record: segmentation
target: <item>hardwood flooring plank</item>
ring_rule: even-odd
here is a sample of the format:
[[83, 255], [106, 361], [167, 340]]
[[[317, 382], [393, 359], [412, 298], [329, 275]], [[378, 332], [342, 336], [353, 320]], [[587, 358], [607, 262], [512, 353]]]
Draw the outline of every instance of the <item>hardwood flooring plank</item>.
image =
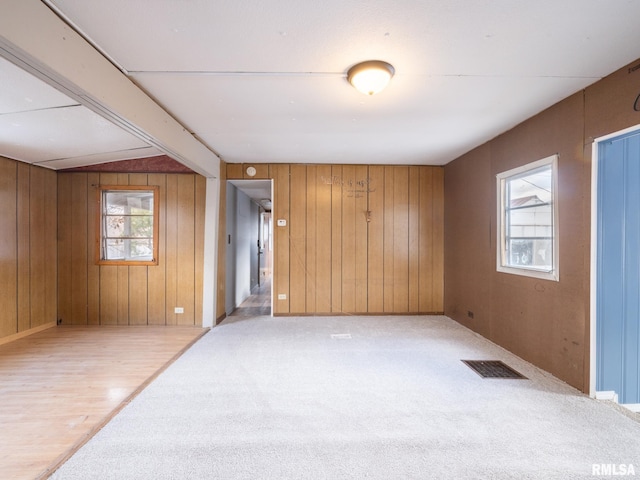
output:
[[0, 395], [3, 407], [0, 411], [0, 478], [22, 479], [45, 478], [83, 444], [180, 354], [208, 330], [196, 327], [116, 327], [73, 326], [52, 328], [0, 346]]

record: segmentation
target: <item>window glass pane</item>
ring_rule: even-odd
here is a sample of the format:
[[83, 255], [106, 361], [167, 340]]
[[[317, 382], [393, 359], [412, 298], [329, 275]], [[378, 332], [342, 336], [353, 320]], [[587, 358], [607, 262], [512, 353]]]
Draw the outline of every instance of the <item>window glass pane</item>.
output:
[[552, 244], [551, 239], [509, 239], [507, 248], [509, 257], [509, 262], [511, 266], [521, 266], [542, 268], [545, 270], [552, 270]]
[[130, 213], [132, 209], [136, 214], [153, 215], [153, 191], [125, 190], [120, 191], [108, 191], [105, 193], [106, 203], [108, 209], [107, 214]]
[[152, 239], [136, 239], [129, 241], [129, 258], [136, 260], [152, 259], [153, 254], [153, 250]]
[[154, 190], [128, 189], [120, 190], [104, 190], [102, 197], [103, 206], [102, 227], [102, 259], [111, 260], [152, 261], [154, 256]]
[[521, 269], [525, 271], [537, 270], [543, 274], [551, 273], [553, 277], [542, 277], [557, 279], [554, 252], [556, 245], [555, 221], [554, 176], [556, 156], [533, 163], [528, 170], [526, 166], [498, 175], [498, 183], [501, 200], [501, 250], [498, 257], [498, 268], [509, 267], [502, 271], [524, 274], [510, 269]]
[[553, 213], [551, 205], [543, 205], [543, 206], [527, 209], [511, 210], [509, 213], [509, 221], [508, 225], [509, 229], [508, 236], [513, 237], [549, 237], [552, 235]]
[[120, 237], [124, 236], [125, 232], [124, 225], [124, 217], [120, 216], [106, 216], [105, 219], [106, 232], [105, 233], [106, 237], [112, 238], [115, 237]]
[[129, 223], [128, 228], [129, 232], [129, 236], [134, 237], [144, 237], [148, 238], [153, 236], [153, 216], [144, 216], [140, 216], [128, 217], [127, 219]]
[[106, 239], [105, 244], [106, 242], [106, 259], [125, 259], [124, 250], [124, 241], [120, 239]]
[[534, 203], [547, 203], [552, 201], [552, 171], [551, 164], [514, 177], [508, 180], [509, 184], [510, 206], [513, 207], [527, 205]]

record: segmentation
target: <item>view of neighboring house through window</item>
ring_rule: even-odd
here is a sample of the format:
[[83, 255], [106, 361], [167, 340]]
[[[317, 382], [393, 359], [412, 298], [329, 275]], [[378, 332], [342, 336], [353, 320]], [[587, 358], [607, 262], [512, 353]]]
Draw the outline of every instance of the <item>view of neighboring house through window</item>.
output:
[[149, 265], [157, 264], [157, 187], [141, 186], [100, 186], [100, 256], [98, 263], [113, 263]]
[[549, 279], [558, 280], [557, 237], [557, 204], [556, 199], [557, 155], [544, 159], [497, 175], [499, 207], [498, 222], [498, 232], [500, 241], [498, 245], [497, 269], [503, 272]]

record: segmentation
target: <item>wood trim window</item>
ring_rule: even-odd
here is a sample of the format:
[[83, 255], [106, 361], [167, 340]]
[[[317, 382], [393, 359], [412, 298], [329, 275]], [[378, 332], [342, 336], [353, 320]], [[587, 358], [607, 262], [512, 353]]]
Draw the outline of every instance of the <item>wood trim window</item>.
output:
[[99, 213], [96, 217], [98, 223], [96, 244], [97, 264], [120, 265], [158, 265], [158, 186], [115, 186], [98, 186], [98, 197]]

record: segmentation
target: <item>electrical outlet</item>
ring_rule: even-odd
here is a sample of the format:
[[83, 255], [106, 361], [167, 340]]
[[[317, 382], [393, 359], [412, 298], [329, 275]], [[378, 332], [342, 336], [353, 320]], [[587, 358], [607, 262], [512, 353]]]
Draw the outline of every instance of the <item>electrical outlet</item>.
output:
[[287, 295], [285, 294], [278, 294], [278, 300], [285, 300], [287, 299]]
[[174, 312], [177, 314], [183, 314], [184, 312], [184, 308], [182, 307], [175, 307]]

